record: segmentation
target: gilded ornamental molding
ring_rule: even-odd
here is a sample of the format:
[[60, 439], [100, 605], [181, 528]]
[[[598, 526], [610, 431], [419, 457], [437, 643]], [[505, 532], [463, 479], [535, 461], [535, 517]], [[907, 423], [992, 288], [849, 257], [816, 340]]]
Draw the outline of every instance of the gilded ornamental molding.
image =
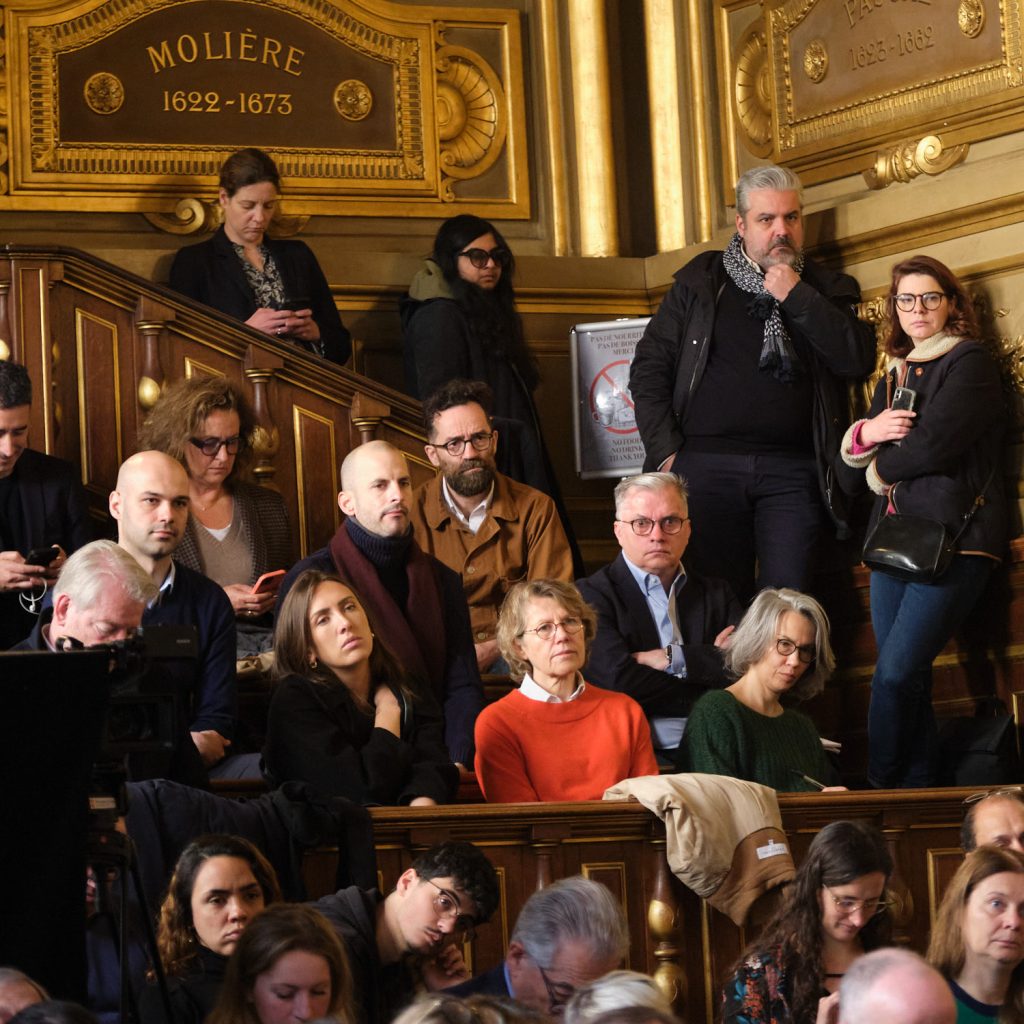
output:
[[71, 8], [42, 10], [36, 0], [15, 0], [1, 6], [14, 46], [5, 53], [0, 42], [0, 132], [9, 127], [10, 138], [0, 138], [0, 208], [135, 210], [169, 233], [188, 234], [216, 227], [218, 214], [211, 200], [219, 165], [235, 149], [254, 144], [271, 152], [278, 164], [293, 231], [312, 213], [443, 216], [447, 207], [469, 201], [483, 215], [530, 216], [520, 16], [516, 11], [413, 6], [379, 0], [90, 0]]
[[907, 140], [885, 152], [878, 153], [873, 166], [862, 173], [869, 188], [875, 190], [883, 189], [895, 182], [907, 183], [922, 174], [935, 176], [964, 161], [970, 148], [966, 143], [945, 149], [941, 140], [937, 135], [929, 135], [919, 140]]

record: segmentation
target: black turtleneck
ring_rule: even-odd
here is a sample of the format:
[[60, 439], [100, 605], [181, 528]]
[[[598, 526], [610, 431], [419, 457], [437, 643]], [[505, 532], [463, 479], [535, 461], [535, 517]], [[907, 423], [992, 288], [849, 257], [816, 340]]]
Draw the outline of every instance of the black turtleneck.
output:
[[409, 584], [406, 569], [413, 534], [411, 526], [405, 535], [398, 537], [387, 537], [374, 534], [362, 527], [355, 519], [350, 517], [345, 521], [345, 527], [354, 545], [376, 568], [382, 584], [402, 609], [406, 609], [409, 593]]

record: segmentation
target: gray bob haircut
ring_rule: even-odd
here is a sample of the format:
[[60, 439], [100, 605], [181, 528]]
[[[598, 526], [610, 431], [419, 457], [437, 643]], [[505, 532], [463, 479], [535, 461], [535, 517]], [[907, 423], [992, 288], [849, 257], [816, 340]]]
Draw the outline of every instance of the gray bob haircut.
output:
[[53, 590], [54, 601], [60, 594], [66, 594], [74, 604], [88, 606], [97, 601], [101, 593], [114, 582], [134, 601], [148, 603], [157, 597], [158, 587], [137, 561], [123, 548], [111, 540], [97, 540], [85, 545], [70, 556], [62, 568]]
[[607, 1013], [635, 1007], [642, 1008], [671, 1016], [673, 1012], [669, 1001], [652, 977], [635, 971], [617, 970], [580, 987], [564, 1009], [563, 1024], [590, 1024], [596, 1018]]
[[622, 479], [615, 488], [614, 493], [615, 512], [618, 517], [622, 505], [633, 490], [643, 490], [651, 492], [663, 490], [671, 490], [677, 493], [684, 502], [688, 500], [688, 492], [686, 483], [681, 477], [674, 473], [666, 472], [649, 472]]
[[629, 934], [624, 912], [609, 889], [601, 883], [577, 875], [560, 880], [533, 894], [524, 905], [519, 915], [510, 941], [519, 942], [533, 961], [546, 969], [552, 965], [556, 954], [563, 943], [570, 940], [581, 941], [598, 960], [622, 959], [628, 950]]
[[749, 169], [741, 176], [736, 185], [736, 204], [737, 212], [741, 217], [745, 217], [750, 207], [750, 194], [756, 190], [796, 191], [802, 207], [802, 184], [798, 176], [786, 167], [770, 164]]
[[793, 688], [793, 695], [800, 700], [806, 700], [821, 692], [834, 670], [835, 660], [829, 637], [830, 627], [828, 617], [821, 606], [814, 598], [793, 589], [768, 589], [762, 591], [756, 596], [733, 635], [725, 656], [726, 668], [738, 678], [772, 650], [777, 639], [777, 632], [781, 618], [787, 611], [805, 616], [815, 627], [815, 660]]

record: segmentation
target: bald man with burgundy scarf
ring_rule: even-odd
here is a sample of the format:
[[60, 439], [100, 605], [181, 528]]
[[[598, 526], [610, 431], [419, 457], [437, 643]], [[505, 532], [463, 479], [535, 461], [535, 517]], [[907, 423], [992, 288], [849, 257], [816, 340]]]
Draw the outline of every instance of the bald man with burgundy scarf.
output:
[[409, 514], [412, 497], [411, 479], [404, 455], [385, 441], [371, 441], [352, 450], [342, 463], [338, 503], [346, 518], [328, 545], [294, 565], [278, 590], [277, 611], [295, 579], [307, 568], [337, 574], [358, 592], [374, 626], [419, 688], [434, 696], [444, 711], [446, 743], [454, 764], [472, 765], [474, 723], [484, 700], [461, 577], [419, 548], [412, 535]]

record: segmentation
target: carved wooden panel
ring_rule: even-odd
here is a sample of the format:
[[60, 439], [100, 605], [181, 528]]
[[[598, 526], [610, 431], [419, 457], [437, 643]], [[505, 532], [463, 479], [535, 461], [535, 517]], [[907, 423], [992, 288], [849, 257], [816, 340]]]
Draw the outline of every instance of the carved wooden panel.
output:
[[337, 505], [338, 481], [338, 450], [333, 419], [297, 403], [293, 408], [294, 459], [298, 510], [298, 531], [302, 550], [308, 552], [326, 544], [337, 528], [340, 512]]
[[80, 440], [79, 456], [83, 483], [94, 492], [109, 493], [107, 483], [116, 476], [124, 446], [122, 431], [120, 401], [110, 401], [110, 396], [121, 397], [121, 385], [119, 368], [120, 344], [117, 324], [80, 308], [76, 313], [74, 340], [75, 348], [74, 356], [78, 383], [78, 429]]

